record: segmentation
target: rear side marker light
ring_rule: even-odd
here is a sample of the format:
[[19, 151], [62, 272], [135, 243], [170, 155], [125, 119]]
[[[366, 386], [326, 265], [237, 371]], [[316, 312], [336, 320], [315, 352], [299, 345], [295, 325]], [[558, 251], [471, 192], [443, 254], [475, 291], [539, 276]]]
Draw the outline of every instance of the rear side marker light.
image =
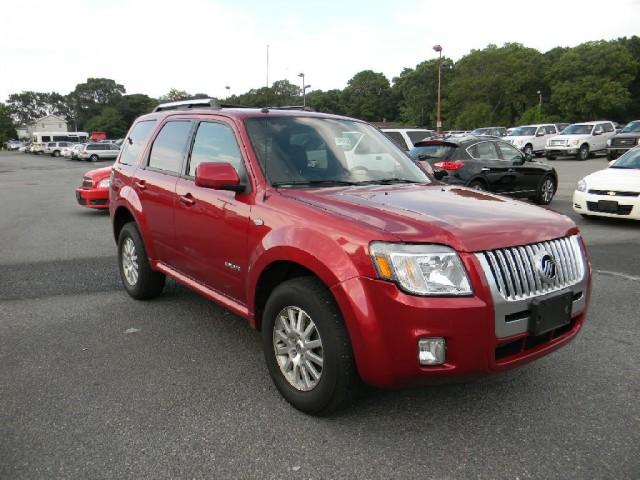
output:
[[446, 161], [444, 162], [438, 162], [434, 164], [435, 167], [440, 168], [446, 170], [451, 170], [453, 171], [458, 170], [464, 167], [464, 165], [465, 165], [463, 161]]

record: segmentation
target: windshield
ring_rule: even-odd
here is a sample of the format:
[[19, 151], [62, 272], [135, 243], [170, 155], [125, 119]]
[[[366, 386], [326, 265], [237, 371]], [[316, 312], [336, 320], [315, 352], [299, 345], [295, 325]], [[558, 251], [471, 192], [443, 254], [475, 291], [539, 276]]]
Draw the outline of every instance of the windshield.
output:
[[536, 127], [518, 127], [520, 128], [516, 128], [511, 132], [510, 132], [508, 136], [531, 136], [535, 135], [536, 131]]
[[471, 134], [480, 135], [484, 135], [489, 133], [489, 129], [487, 128], [479, 128], [472, 131], [471, 130]]
[[640, 132], [640, 121], [636, 121], [628, 123], [624, 128], [623, 128], [621, 133], [633, 133]]
[[575, 124], [576, 125], [571, 125], [565, 128], [561, 133], [561, 135], [571, 135], [580, 134], [587, 135], [591, 134], [592, 128], [593, 130], [593, 125], [589, 125]]
[[640, 169], [640, 148], [635, 148], [628, 151], [616, 160], [610, 167], [611, 168], [638, 169]]
[[261, 167], [269, 182], [274, 186], [286, 187], [305, 186], [326, 186], [386, 183], [430, 183], [429, 177], [385, 136], [373, 127], [357, 121], [307, 117], [274, 117], [246, 119], [246, 128]]
[[441, 144], [431, 144], [429, 145], [425, 145], [417, 146], [411, 149], [409, 153], [411, 157], [419, 160], [432, 159], [444, 159], [449, 157], [451, 153], [455, 150], [455, 147], [451, 145]]

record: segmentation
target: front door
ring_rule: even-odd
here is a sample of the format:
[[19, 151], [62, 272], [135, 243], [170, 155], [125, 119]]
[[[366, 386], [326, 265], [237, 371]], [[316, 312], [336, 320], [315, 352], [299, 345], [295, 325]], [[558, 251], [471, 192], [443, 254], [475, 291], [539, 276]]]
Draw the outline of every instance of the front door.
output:
[[515, 170], [516, 175], [514, 181], [511, 193], [515, 196], [527, 196], [536, 191], [543, 173], [540, 163], [533, 161], [527, 161], [522, 152], [505, 142], [495, 142], [500, 153], [502, 160], [509, 163], [511, 169]]
[[495, 141], [483, 141], [468, 147], [468, 153], [474, 160], [478, 161], [482, 177], [488, 185], [489, 191], [499, 193], [508, 193], [513, 189], [516, 173], [510, 162], [502, 160], [497, 150]]
[[243, 158], [234, 131], [230, 125], [222, 121], [203, 121], [198, 124], [184, 177], [178, 180], [176, 187], [175, 222], [177, 243], [181, 248], [178, 269], [201, 283], [246, 305], [244, 283], [247, 273], [247, 232], [251, 207], [249, 194], [200, 187], [195, 185], [195, 175], [197, 166], [204, 162], [221, 162], [233, 164], [243, 184], [247, 184], [247, 176]]

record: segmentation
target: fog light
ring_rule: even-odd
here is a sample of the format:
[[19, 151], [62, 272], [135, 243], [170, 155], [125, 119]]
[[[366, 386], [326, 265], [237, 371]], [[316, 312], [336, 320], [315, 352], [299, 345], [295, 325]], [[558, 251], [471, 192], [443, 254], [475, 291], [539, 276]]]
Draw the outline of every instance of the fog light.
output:
[[437, 337], [433, 338], [423, 338], [418, 341], [418, 347], [419, 361], [420, 365], [442, 365], [445, 361], [445, 347], [446, 349], [445, 339], [441, 337]]

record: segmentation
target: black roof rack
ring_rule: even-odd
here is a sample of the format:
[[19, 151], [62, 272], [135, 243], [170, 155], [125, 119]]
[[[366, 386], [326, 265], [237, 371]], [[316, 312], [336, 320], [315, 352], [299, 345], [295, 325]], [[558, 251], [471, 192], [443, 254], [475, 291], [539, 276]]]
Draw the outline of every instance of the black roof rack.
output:
[[159, 104], [152, 112], [158, 112], [170, 110], [182, 110], [198, 108], [208, 108], [218, 110], [224, 108], [253, 109], [251, 108], [260, 109], [265, 113], [271, 110], [293, 110], [312, 111], [314, 110], [307, 106], [267, 106], [263, 107], [229, 104], [220, 104], [215, 98], [205, 98], [201, 99], [184, 100]]

